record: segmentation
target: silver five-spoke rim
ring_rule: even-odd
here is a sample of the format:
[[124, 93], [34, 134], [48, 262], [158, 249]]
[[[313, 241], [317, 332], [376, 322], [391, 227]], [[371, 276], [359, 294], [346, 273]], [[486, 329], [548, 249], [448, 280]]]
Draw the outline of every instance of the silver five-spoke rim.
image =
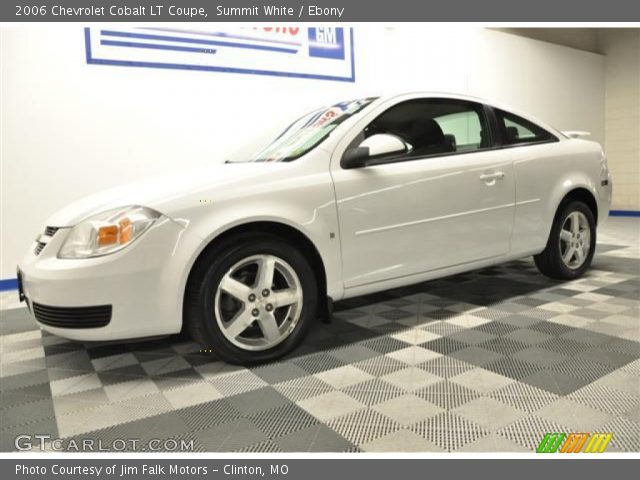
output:
[[572, 269], [579, 269], [585, 262], [589, 253], [591, 241], [591, 233], [589, 223], [586, 217], [582, 212], [574, 211], [568, 215], [564, 223], [560, 232], [560, 251], [562, 259], [565, 265]]
[[264, 254], [251, 256], [233, 265], [223, 277], [215, 294], [215, 318], [222, 333], [232, 344], [245, 350], [257, 351], [269, 349], [283, 342], [294, 330], [301, 315], [303, 296], [302, 288], [297, 274], [289, 264], [277, 256]]

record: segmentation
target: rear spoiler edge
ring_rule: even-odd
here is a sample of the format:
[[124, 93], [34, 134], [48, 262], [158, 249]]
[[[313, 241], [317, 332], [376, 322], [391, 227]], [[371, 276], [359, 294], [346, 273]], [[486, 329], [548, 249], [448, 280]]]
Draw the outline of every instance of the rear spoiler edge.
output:
[[567, 137], [572, 139], [576, 139], [586, 137], [591, 135], [591, 133], [587, 131], [562, 131], [561, 133]]

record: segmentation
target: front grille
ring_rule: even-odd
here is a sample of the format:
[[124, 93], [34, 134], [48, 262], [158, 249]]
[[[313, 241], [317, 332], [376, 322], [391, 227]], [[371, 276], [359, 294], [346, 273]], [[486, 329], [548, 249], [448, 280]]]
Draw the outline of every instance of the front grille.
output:
[[34, 250], [35, 255], [39, 255], [45, 247], [46, 243], [42, 242], [37, 242], [36, 246]]
[[[41, 234], [34, 249], [34, 254], [39, 255], [45, 247], [47, 243], [40, 240], [44, 238]], [[52, 237], [59, 229], [59, 227], [55, 227], [47, 226], [46, 228], [45, 226], [44, 237]]]
[[55, 227], [47, 226], [45, 229], [45, 235], [52, 237], [59, 229], [59, 227]]
[[44, 325], [61, 328], [92, 328], [103, 327], [109, 324], [112, 314], [112, 305], [107, 305], [80, 307], [56, 307], [43, 305], [33, 302], [32, 305], [34, 314], [37, 320]]

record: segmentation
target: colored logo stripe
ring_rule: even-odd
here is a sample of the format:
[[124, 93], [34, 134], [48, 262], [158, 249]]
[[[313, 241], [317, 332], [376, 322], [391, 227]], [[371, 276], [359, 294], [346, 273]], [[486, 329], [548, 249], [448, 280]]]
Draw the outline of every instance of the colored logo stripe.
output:
[[603, 453], [613, 436], [613, 433], [574, 433], [568, 434], [561, 432], [553, 432], [551, 433], [546, 433], [536, 450], [537, 453], [578, 453], [582, 451], [584, 453]]
[[566, 436], [566, 433], [547, 433], [538, 447], [536, 451], [538, 453], [555, 453]]
[[589, 433], [570, 433], [567, 438], [560, 450], [561, 453], [578, 453], [581, 451], [582, 447], [586, 441], [589, 437]]
[[605, 449], [610, 441], [613, 435], [610, 433], [602, 433], [598, 434], [594, 434], [591, 438], [584, 451], [586, 453], [602, 453]]

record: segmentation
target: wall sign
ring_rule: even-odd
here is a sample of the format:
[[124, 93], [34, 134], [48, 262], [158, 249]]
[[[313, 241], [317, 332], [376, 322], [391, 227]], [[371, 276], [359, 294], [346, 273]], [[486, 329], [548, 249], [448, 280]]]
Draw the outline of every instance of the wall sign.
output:
[[92, 64], [194, 70], [305, 78], [324, 80], [354, 82], [355, 78], [353, 39], [353, 29], [342, 27], [262, 27], [195, 29], [165, 27], [123, 28], [115, 27], [85, 27], [86, 62]]

